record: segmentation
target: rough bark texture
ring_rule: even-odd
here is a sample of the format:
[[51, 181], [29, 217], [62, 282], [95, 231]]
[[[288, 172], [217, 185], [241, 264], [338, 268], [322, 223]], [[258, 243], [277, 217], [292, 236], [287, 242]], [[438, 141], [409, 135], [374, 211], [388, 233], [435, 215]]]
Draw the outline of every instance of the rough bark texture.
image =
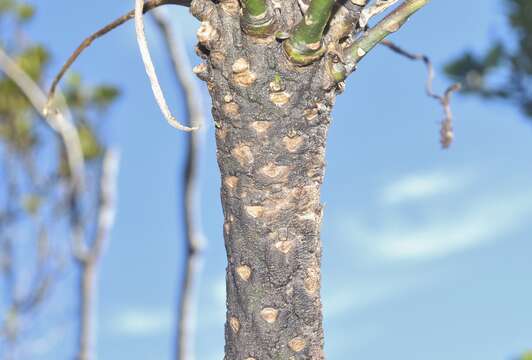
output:
[[[287, 61], [280, 42], [272, 38], [257, 39], [242, 33], [239, 23], [238, 3], [226, 0], [216, 5], [209, 1], [195, 0], [192, 4], [192, 13], [203, 21], [198, 34], [199, 44], [198, 53], [206, 62], [194, 68], [199, 77], [207, 81], [212, 100], [212, 111], [216, 126], [217, 156], [222, 178], [222, 201], [225, 219], [224, 234], [228, 260], [227, 273], [227, 311], [225, 360], [323, 359], [323, 336], [320, 294], [320, 265], [321, 249], [319, 231], [322, 215], [320, 191], [324, 173], [325, 144], [336, 88], [327, 75], [322, 61], [306, 67], [297, 67]], [[278, 15], [278, 26], [290, 28], [302, 17], [296, 1], [285, 1], [283, 5], [282, 22]]]

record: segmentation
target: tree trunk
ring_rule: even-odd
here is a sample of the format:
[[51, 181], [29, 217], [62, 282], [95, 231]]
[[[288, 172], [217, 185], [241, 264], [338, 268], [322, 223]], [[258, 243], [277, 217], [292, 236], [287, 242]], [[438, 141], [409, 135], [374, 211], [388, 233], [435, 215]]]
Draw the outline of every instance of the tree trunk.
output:
[[[312, 98], [312, 92], [301, 88], [296, 95], [303, 103], [282, 109], [268, 102], [270, 96], [259, 91], [251, 99], [234, 92], [240, 112], [235, 118], [222, 111], [229, 103], [215, 102], [214, 117], [218, 124], [217, 136], [218, 161], [222, 177], [222, 201], [225, 219], [224, 234], [228, 259], [227, 282], [226, 359], [291, 359], [322, 359], [323, 330], [319, 291], [320, 283], [320, 262], [321, 248], [319, 234], [322, 208], [319, 199], [320, 186], [323, 178], [325, 142], [328, 124], [328, 115], [317, 116], [313, 121], [306, 120], [304, 104]], [[213, 98], [223, 100], [222, 92], [231, 88], [227, 83], [213, 91]], [[295, 90], [299, 83], [294, 82], [291, 88]]]
[[197, 1], [192, 4], [193, 14], [204, 20], [198, 34], [200, 54], [207, 62], [194, 68], [199, 77], [207, 81], [212, 100], [212, 110], [216, 128], [217, 156], [222, 179], [222, 203], [225, 217], [224, 234], [228, 260], [227, 273], [227, 311], [225, 360], [323, 359], [323, 334], [320, 295], [320, 264], [321, 248], [319, 232], [322, 215], [320, 191], [324, 173], [325, 143], [335, 91], [323, 86], [328, 80], [319, 64], [298, 68], [289, 63], [275, 38], [257, 39], [241, 33], [237, 12], [233, 12], [229, 1], [216, 8], [208, 2]]

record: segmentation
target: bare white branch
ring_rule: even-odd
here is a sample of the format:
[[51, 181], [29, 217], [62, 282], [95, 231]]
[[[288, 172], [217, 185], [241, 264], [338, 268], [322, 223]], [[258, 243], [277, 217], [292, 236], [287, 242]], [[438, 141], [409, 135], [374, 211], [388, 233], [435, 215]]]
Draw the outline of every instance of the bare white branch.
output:
[[143, 14], [144, 0], [135, 0], [135, 25], [137, 41], [146, 72], [150, 81], [153, 93], [161, 111], [169, 124], [176, 129], [184, 131], [192, 131], [197, 129], [197, 127], [188, 127], [178, 122], [171, 112], [169, 108], [160, 85], [158, 79], [148, 47], [147, 40], [145, 34], [144, 27]]
[[[193, 344], [195, 329], [195, 293], [201, 265], [201, 252], [203, 247], [204, 239], [199, 213], [199, 195], [197, 187], [198, 178], [197, 173], [201, 130], [191, 133], [188, 139], [185, 168], [183, 174], [183, 200], [182, 204], [184, 217], [186, 236], [186, 255], [180, 287], [180, 298], [177, 319], [176, 358], [184, 360], [194, 360]], [[155, 11], [152, 16], [160, 30], [165, 43], [176, 79], [184, 93], [189, 122], [193, 126], [199, 126], [205, 121], [200, 101], [201, 95], [190, 70], [191, 66], [185, 47], [181, 38], [172, 32], [170, 23], [159, 11]]]
[[99, 201], [97, 213], [97, 229], [95, 238], [92, 245], [91, 254], [93, 261], [97, 261], [102, 253], [105, 244], [105, 240], [109, 235], [111, 229], [114, 223], [116, 211], [116, 202], [117, 184], [119, 160], [119, 155], [117, 151], [111, 149], [106, 151], [103, 157], [102, 164], [102, 168], [100, 180], [100, 188]]

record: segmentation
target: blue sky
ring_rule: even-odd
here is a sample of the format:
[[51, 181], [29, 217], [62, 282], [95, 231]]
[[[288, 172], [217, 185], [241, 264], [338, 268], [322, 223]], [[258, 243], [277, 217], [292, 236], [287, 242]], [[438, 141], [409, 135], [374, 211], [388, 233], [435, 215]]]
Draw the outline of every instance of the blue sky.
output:
[[[322, 233], [323, 247], [323, 295], [328, 359], [491, 360], [508, 359], [532, 346], [532, 289], [530, 285], [532, 242], [532, 166], [532, 126], [514, 107], [457, 96], [453, 100], [456, 140], [450, 151], [441, 151], [438, 141], [438, 123], [442, 116], [439, 105], [424, 95], [425, 70], [422, 65], [401, 58], [380, 47], [365, 59], [347, 83], [347, 90], [337, 100], [327, 154], [327, 174], [321, 197], [326, 206]], [[183, 252], [181, 214], [176, 210], [184, 135], [167, 126], [156, 107], [139, 57], [132, 23], [94, 44], [73, 68], [89, 80], [115, 83], [123, 89], [123, 96], [111, 114], [113, 141], [122, 153], [117, 221], [101, 268], [98, 313], [98, 359], [169, 359], [171, 354], [177, 277]], [[471, 1], [433, 1], [392, 38], [406, 48], [429, 53], [438, 67], [466, 48], [484, 49], [492, 39], [507, 34], [500, 0]], [[201, 159], [202, 219], [208, 241], [203, 266], [199, 301], [197, 351], [199, 360], [221, 359], [223, 355], [224, 289], [225, 257], [222, 235], [222, 219], [212, 120], [203, 128], [204, 141]], [[55, 70], [85, 35], [132, 7], [133, 1], [33, 1], [39, 12], [29, 30], [33, 39], [45, 42], [52, 49]], [[147, 26], [153, 55], [171, 106], [178, 115], [183, 106], [158, 37], [152, 26]], [[168, 9], [192, 48], [196, 24], [186, 10]], [[57, 359], [72, 353], [71, 346], [65, 345], [36, 358]], [[206, 117], [211, 120], [207, 93], [202, 84]], [[440, 89], [449, 84], [440, 76], [434, 85]], [[71, 335], [68, 331], [57, 340], [67, 342]], [[66, 303], [64, 312], [72, 311], [73, 304]]]

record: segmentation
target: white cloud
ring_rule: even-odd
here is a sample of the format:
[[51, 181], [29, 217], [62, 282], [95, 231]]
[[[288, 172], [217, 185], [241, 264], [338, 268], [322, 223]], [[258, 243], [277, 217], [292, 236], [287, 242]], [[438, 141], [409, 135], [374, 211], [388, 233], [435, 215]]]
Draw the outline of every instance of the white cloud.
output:
[[[370, 283], [349, 283], [349, 287], [342, 288], [336, 287], [330, 291], [324, 292], [323, 298], [324, 314], [328, 320], [345, 319], [345, 315], [351, 315], [357, 312], [361, 312], [367, 307], [386, 300], [395, 296], [400, 293], [407, 291], [417, 286], [420, 281], [410, 283], [404, 281], [400, 283], [384, 284], [373, 281]], [[354, 294], [353, 289], [357, 289]]]
[[463, 188], [468, 184], [470, 180], [469, 176], [446, 173], [439, 171], [433, 171], [434, 172], [412, 174], [400, 178], [392, 183], [388, 184], [382, 191], [380, 195], [380, 202], [385, 205], [396, 205], [412, 201], [416, 201], [439, 195], [451, 193], [459, 190]]
[[112, 326], [114, 331], [120, 335], [137, 336], [143, 336], [156, 335], [170, 331], [173, 321], [173, 316], [170, 311], [147, 309], [128, 309], [117, 314], [112, 320]]
[[[503, 241], [531, 224], [532, 212], [532, 192], [525, 190], [528, 186], [517, 184], [504, 186], [499, 183], [497, 187], [481, 188], [472, 176], [464, 176], [433, 172], [424, 176], [419, 175], [407, 176], [394, 183], [396, 191], [388, 191], [389, 197], [379, 196], [375, 198], [375, 203], [396, 204], [406, 202], [408, 206], [398, 208], [394, 206], [367, 206], [353, 209], [349, 216], [336, 217], [340, 222], [336, 227], [339, 241], [331, 242], [350, 258], [342, 259], [356, 276], [347, 276], [344, 267], [340, 273], [334, 273], [334, 284], [324, 285], [324, 311], [326, 318], [335, 322], [343, 322], [357, 313], [364, 313], [368, 307], [384, 303], [402, 296], [410, 296], [413, 291], [434, 281], [434, 273], [413, 270], [407, 265], [436, 260], [487, 245], [495, 241]], [[452, 193], [451, 197], [439, 198], [435, 196]], [[411, 186], [416, 183], [424, 186]], [[352, 248], [346, 251], [346, 245]]]
[[377, 249], [385, 258], [394, 259], [427, 259], [446, 256], [456, 252], [467, 250], [491, 241], [503, 238], [522, 225], [532, 216], [532, 203], [524, 197], [518, 197], [507, 197], [491, 198], [471, 204], [468, 208], [450, 213], [445, 218], [433, 217], [419, 227], [412, 224], [397, 231], [385, 232], [380, 234]]
[[532, 215], [532, 194], [521, 194], [516, 195], [500, 194], [493, 194], [488, 197], [470, 198], [465, 191], [461, 202], [445, 206], [440, 203], [425, 202], [416, 207], [417, 211], [425, 210], [423, 219], [416, 218], [412, 220], [405, 211], [398, 215], [394, 212], [381, 212], [376, 225], [372, 226], [362, 223], [354, 224], [352, 219], [348, 221], [351, 237], [356, 239], [356, 245], [366, 250], [367, 257], [388, 260], [429, 260], [442, 257], [470, 249], [493, 241], [502, 239], [529, 222]]

